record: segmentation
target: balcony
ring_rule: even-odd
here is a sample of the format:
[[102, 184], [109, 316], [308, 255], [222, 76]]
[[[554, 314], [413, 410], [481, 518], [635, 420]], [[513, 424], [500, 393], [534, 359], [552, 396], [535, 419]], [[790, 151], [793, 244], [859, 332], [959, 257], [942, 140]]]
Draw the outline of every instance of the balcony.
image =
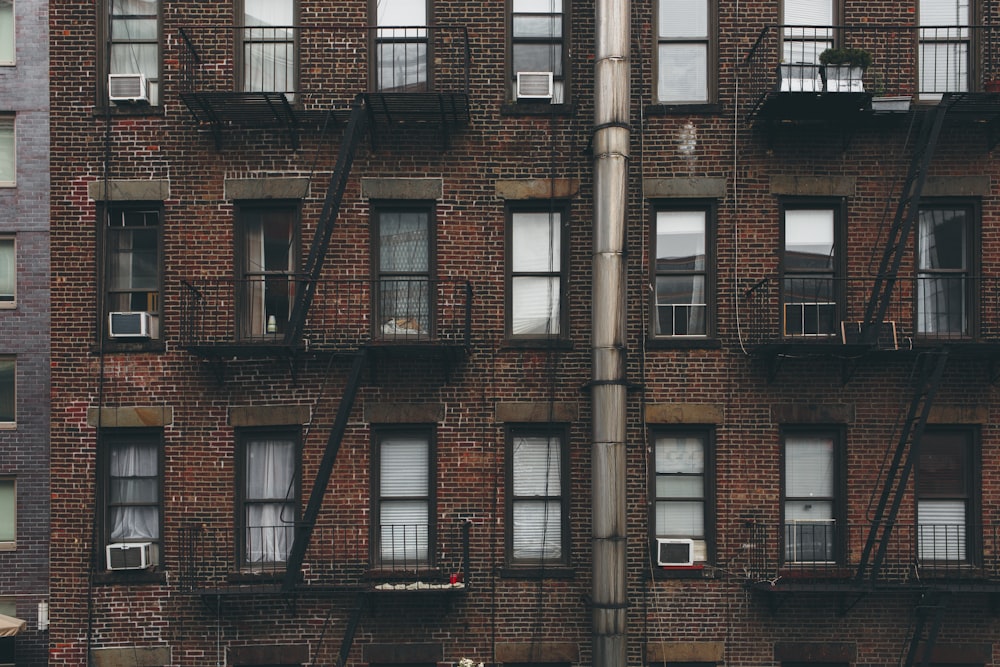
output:
[[[469, 580], [469, 523], [464, 520], [438, 526], [437, 535], [426, 525], [405, 525], [382, 526], [374, 547], [367, 527], [355, 526], [317, 527], [313, 530], [309, 549], [296, 589], [335, 592], [355, 592], [454, 593], [466, 590]], [[192, 594], [237, 596], [280, 593], [286, 572], [286, 560], [291, 550], [294, 533], [294, 525], [252, 527], [243, 531], [193, 524], [182, 527], [178, 585], [183, 592]]]
[[[822, 122], [842, 125], [871, 123], [909, 109], [909, 102], [936, 102], [948, 95], [954, 114], [976, 121], [995, 120], [1000, 112], [1000, 26], [892, 26], [888, 25], [812, 26], [771, 25], [762, 30], [743, 62], [744, 86], [751, 98], [746, 117], [749, 123], [769, 124]], [[834, 45], [867, 50], [873, 63], [865, 70], [855, 69], [838, 76], [839, 68], [821, 64], [821, 53]]]
[[753, 353], [766, 356], [788, 353], [854, 357], [870, 351], [909, 351], [931, 346], [947, 345], [954, 352], [983, 357], [1000, 354], [1000, 279], [986, 276], [975, 277], [942, 275], [935, 277], [912, 277], [896, 279], [882, 328], [873, 339], [863, 339], [861, 329], [870, 296], [874, 289], [875, 278], [834, 278], [823, 276], [770, 277], [760, 280], [745, 293], [747, 320], [745, 343]]
[[287, 133], [296, 147], [300, 132], [325, 130], [347, 121], [351, 102], [360, 94], [367, 104], [369, 122], [374, 128], [403, 124], [410, 129], [431, 128], [440, 133], [469, 123], [469, 72], [471, 59], [467, 31], [464, 26], [376, 27], [342, 26], [189, 26], [180, 30], [180, 96], [199, 125], [213, 133], [218, 142], [223, 131], [279, 129]]
[[280, 275], [268, 275], [244, 279], [218, 278], [190, 279], [182, 283], [181, 308], [181, 347], [203, 357], [271, 357], [302, 352], [351, 352], [365, 347], [389, 350], [437, 352], [452, 355], [463, 355], [470, 343], [471, 329], [472, 289], [469, 281], [409, 278], [372, 280], [325, 280], [317, 282], [312, 303], [305, 321], [302, 341], [292, 350], [285, 335], [296, 291], [303, 288], [304, 279]]
[[839, 525], [835, 521], [789, 522], [784, 527], [757, 521], [748, 523], [744, 546], [748, 556], [747, 578], [751, 587], [770, 592], [862, 591], [870, 587], [921, 588], [931, 586], [951, 590], [1000, 593], [1000, 524], [985, 526], [982, 537], [967, 534], [966, 525], [895, 524], [885, 548], [885, 557], [875, 581], [858, 577], [861, 556], [870, 528], [869, 524]]

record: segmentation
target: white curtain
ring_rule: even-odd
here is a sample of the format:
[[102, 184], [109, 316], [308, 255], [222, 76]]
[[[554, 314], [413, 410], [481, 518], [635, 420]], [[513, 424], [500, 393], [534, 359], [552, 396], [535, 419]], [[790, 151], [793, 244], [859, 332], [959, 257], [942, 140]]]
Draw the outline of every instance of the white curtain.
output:
[[918, 298], [917, 329], [919, 333], [934, 334], [946, 333], [959, 335], [968, 333], [967, 290], [967, 227], [963, 210], [928, 209], [920, 211], [918, 223]]
[[246, 515], [246, 559], [249, 563], [272, 562], [282, 562], [286, 559], [294, 537], [294, 523], [296, 518], [295, 497], [295, 443], [289, 440], [275, 439], [262, 439], [247, 442], [245, 479]]
[[512, 237], [511, 260], [512, 281], [511, 292], [511, 325], [513, 335], [551, 335], [560, 333], [561, 257], [561, 213], [554, 212], [515, 212], [512, 216]]
[[430, 480], [429, 443], [425, 438], [401, 436], [393, 436], [382, 439], [380, 450], [380, 496], [379, 515], [380, 537], [379, 552], [381, 563], [393, 567], [404, 567], [427, 563], [429, 559], [429, 500]]
[[110, 448], [110, 485], [109, 494], [111, 530], [110, 537], [112, 541], [159, 540], [159, 500], [158, 445], [141, 443], [115, 444]]
[[513, 441], [513, 524], [512, 555], [515, 560], [529, 560], [533, 561], [556, 560], [562, 558], [562, 514], [560, 456], [561, 449], [559, 437], [531, 436], [516, 436]]
[[159, 0], [113, 0], [112, 5], [111, 29], [112, 35], [110, 73], [119, 74], [143, 74], [149, 82], [150, 103], [158, 104], [159, 50]]
[[785, 561], [797, 561], [832, 560], [834, 540], [834, 444], [832, 438], [821, 436], [796, 436], [787, 437], [785, 447]]

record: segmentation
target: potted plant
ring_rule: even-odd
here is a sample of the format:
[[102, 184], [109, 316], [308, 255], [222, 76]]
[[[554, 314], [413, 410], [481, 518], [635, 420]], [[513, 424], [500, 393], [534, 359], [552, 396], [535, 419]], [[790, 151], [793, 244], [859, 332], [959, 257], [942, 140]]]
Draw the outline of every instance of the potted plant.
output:
[[820, 54], [819, 58], [823, 68], [823, 73], [827, 92], [864, 92], [862, 80], [864, 70], [870, 66], [872, 61], [871, 53], [863, 49], [852, 47], [837, 47], [827, 49]]
[[872, 111], [877, 115], [899, 113], [904, 113], [908, 111], [910, 107], [911, 97], [904, 95], [887, 95], [885, 82], [881, 71], [877, 70], [869, 74], [870, 82], [870, 91], [873, 96], [871, 101]]

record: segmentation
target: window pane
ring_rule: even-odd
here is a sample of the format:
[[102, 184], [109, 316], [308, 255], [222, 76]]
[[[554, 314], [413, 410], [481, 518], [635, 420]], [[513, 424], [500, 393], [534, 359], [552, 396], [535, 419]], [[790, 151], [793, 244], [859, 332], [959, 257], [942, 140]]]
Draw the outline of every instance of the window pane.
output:
[[16, 491], [15, 480], [11, 479], [0, 479], [0, 542], [13, 542], [16, 538]]
[[380, 554], [383, 561], [390, 561], [401, 565], [407, 562], [422, 562], [428, 560], [428, 528], [429, 524], [428, 505], [426, 501], [382, 501], [380, 508]]
[[834, 212], [830, 210], [785, 210], [785, 268], [796, 270], [832, 270], [834, 257]]
[[512, 310], [512, 335], [546, 335], [559, 333], [560, 281], [558, 277], [549, 278], [543, 277], [513, 277], [512, 282], [511, 304]]
[[517, 212], [512, 215], [513, 244], [512, 249], [512, 271], [517, 272], [558, 272], [560, 268], [561, 247], [560, 226], [560, 213], [534, 212], [529, 213]]
[[16, 362], [14, 357], [0, 357], [0, 422], [15, 422], [16, 388]]
[[700, 538], [704, 536], [704, 503], [689, 501], [660, 501], [655, 504], [657, 508], [656, 523], [656, 535], [663, 537], [683, 537]]
[[513, 62], [514, 72], [530, 71], [553, 72], [556, 77], [562, 77], [561, 44], [532, 44], [518, 43], [513, 46]]
[[917, 515], [919, 545], [918, 550], [919, 558], [923, 560], [966, 560], [966, 502], [956, 500], [942, 500], [936, 501], [922, 500], [918, 502]]
[[659, 8], [658, 35], [662, 38], [693, 38], [698, 37], [707, 39], [708, 33], [708, 5], [707, 0], [660, 0]]
[[704, 474], [704, 444], [702, 439], [695, 437], [672, 436], [657, 438], [655, 446], [655, 464], [657, 473], [671, 473]]
[[377, 25], [384, 26], [423, 26], [427, 25], [425, 0], [377, 0]]
[[0, 0], [0, 62], [11, 63], [15, 62], [15, 41], [14, 18], [14, 5], [13, 0]]
[[245, 26], [282, 26], [286, 27], [294, 25], [294, 2], [290, 0], [244, 0]]
[[658, 475], [656, 481], [656, 493], [658, 497], [691, 498], [702, 498], [704, 495], [704, 481], [702, 476], [680, 476]]
[[512, 9], [514, 13], [562, 13], [562, 0], [513, 0]]
[[428, 214], [420, 212], [382, 212], [379, 216], [379, 237], [380, 271], [385, 272], [426, 272], [428, 268]]
[[558, 38], [562, 36], [562, 16], [528, 15], [515, 15], [512, 20], [513, 36], [517, 38]]
[[159, 539], [159, 444], [139, 441], [134, 442], [115, 442], [110, 444], [108, 470], [109, 477], [110, 537], [111, 541]]
[[429, 444], [426, 439], [394, 437], [385, 439], [381, 442], [380, 473], [380, 482], [381, 496], [385, 498], [400, 497], [427, 496], [429, 488]]
[[785, 495], [790, 498], [829, 498], [833, 497], [834, 459], [833, 438], [827, 437], [794, 436], [786, 439], [785, 450]]
[[12, 238], [0, 238], [0, 303], [15, 301], [16, 271], [15, 240]]
[[656, 475], [654, 492], [656, 496], [654, 523], [656, 535], [662, 537], [682, 537], [700, 539], [704, 537], [705, 491], [705, 442], [703, 437], [688, 435], [657, 436], [654, 445], [654, 463]]
[[704, 211], [661, 211], [657, 213], [656, 226], [656, 270], [703, 270], [707, 267], [705, 261], [706, 243], [706, 224]]
[[707, 69], [707, 44], [661, 44], [659, 48], [658, 92], [659, 100], [663, 102], [697, 102], [708, 101]]
[[781, 22], [786, 25], [815, 26], [828, 26], [833, 25], [833, 5], [831, 0], [784, 0], [784, 14]]
[[965, 209], [922, 209], [919, 213], [918, 227], [919, 239], [919, 269], [924, 270], [946, 269], [961, 270], [966, 269], [967, 251], [967, 236], [968, 222]]
[[560, 443], [558, 438], [536, 437], [515, 437], [513, 443], [513, 492], [515, 497], [530, 496], [542, 496], [549, 497], [561, 495], [560, 480]]
[[919, 4], [920, 20], [920, 25], [927, 26], [968, 25], [969, 21], [969, 0], [920, 0]]
[[11, 184], [15, 182], [15, 130], [14, 117], [10, 115], [0, 116], [0, 183]]
[[533, 560], [550, 559], [558, 559], [562, 557], [561, 513], [561, 505], [559, 501], [517, 501], [513, 509], [513, 535], [512, 554], [515, 559]]

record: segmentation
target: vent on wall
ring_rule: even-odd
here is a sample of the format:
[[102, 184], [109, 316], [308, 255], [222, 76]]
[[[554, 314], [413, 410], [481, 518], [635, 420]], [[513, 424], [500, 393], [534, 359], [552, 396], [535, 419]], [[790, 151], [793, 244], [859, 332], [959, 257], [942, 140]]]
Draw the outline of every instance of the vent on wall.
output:
[[524, 99], [547, 100], [552, 100], [553, 96], [553, 72], [517, 72], [517, 87], [516, 96], [518, 100]]
[[119, 103], [130, 103], [149, 102], [147, 81], [143, 74], [110, 74], [108, 79], [109, 101]]

